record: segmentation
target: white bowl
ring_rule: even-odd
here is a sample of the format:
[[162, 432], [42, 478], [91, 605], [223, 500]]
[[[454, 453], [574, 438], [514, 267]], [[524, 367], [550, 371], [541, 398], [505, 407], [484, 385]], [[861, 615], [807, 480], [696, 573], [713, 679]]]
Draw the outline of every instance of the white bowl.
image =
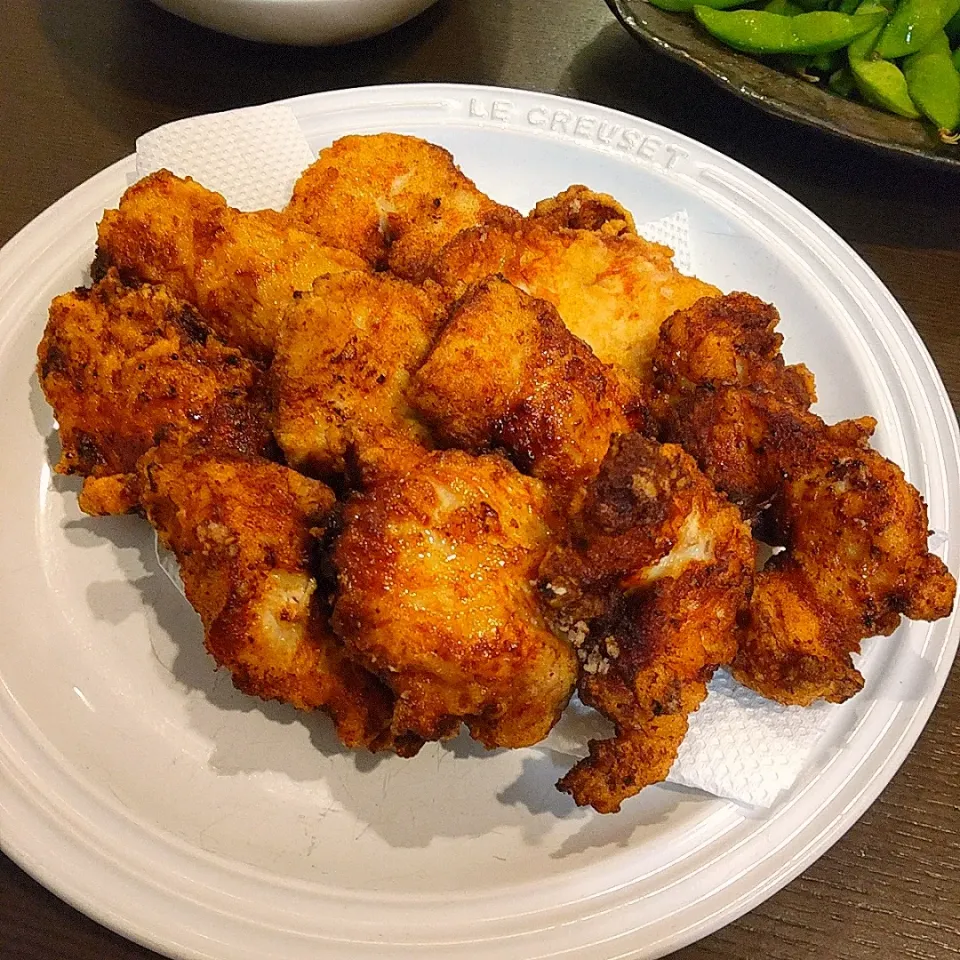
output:
[[250, 40], [297, 45], [323, 45], [343, 43], [382, 33], [409, 20], [433, 4], [437, 0], [153, 0], [158, 6], [202, 26]]

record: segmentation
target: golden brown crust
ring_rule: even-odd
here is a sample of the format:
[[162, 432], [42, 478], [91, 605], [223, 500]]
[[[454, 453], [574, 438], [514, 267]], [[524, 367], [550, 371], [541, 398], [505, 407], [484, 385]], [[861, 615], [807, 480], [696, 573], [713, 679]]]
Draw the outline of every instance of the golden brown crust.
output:
[[935, 620], [950, 614], [957, 585], [941, 559], [927, 551], [928, 522], [925, 503], [897, 466], [867, 446], [867, 434], [844, 423], [829, 428], [818, 421], [809, 431], [793, 433], [790, 447], [781, 447], [777, 458], [785, 477], [766, 525], [785, 546], [758, 575], [749, 626], [733, 670], [735, 677], [764, 695], [785, 703], [805, 705], [818, 698], [841, 703], [862, 686], [862, 678], [849, 657], [866, 637], [893, 633], [903, 614], [911, 619]]
[[780, 354], [781, 339], [774, 329], [778, 318], [775, 309], [744, 293], [701, 301], [664, 324], [654, 362], [662, 438], [681, 442], [715, 483], [738, 503], [765, 541], [784, 547], [757, 576], [750, 618], [733, 670], [736, 677], [762, 694], [785, 703], [805, 705], [819, 698], [840, 702], [859, 690], [864, 681], [850, 659], [864, 637], [893, 632], [903, 614], [915, 619], [936, 619], [950, 612], [957, 584], [940, 560], [927, 551], [928, 523], [924, 501], [899, 468], [868, 446], [876, 422], [867, 417], [830, 426], [808, 410], [814, 397], [812, 379], [807, 368], [786, 366]]
[[816, 399], [813, 375], [804, 365], [786, 365], [781, 354], [783, 336], [776, 330], [780, 317], [775, 307], [749, 294], [738, 292], [718, 297], [705, 297], [668, 318], [661, 328], [653, 362], [655, 383], [658, 390], [670, 397], [686, 392], [699, 385], [708, 385], [714, 389], [736, 386], [764, 390], [775, 394], [781, 402], [797, 409], [807, 410]]
[[223, 197], [188, 178], [180, 178], [163, 169], [140, 180], [126, 191], [117, 210], [106, 210], [98, 228], [98, 263], [101, 269], [114, 265], [124, 276], [166, 285], [173, 294], [191, 303], [220, 338], [258, 360], [269, 360], [284, 313], [296, 291], [309, 290], [316, 277], [344, 270], [366, 270], [366, 264], [351, 252], [320, 245], [312, 234], [286, 224], [273, 212], [241, 212], [228, 206]]
[[539, 201], [530, 215], [531, 219], [547, 222], [555, 228], [564, 228], [595, 231], [600, 230], [614, 235], [622, 233], [637, 234], [632, 214], [611, 195], [594, 191], [583, 185], [572, 185], [556, 196]]
[[291, 220], [314, 232], [322, 242], [353, 251], [376, 269], [390, 268], [397, 276], [414, 280], [422, 279], [437, 250], [460, 231], [505, 208], [489, 199], [458, 169], [449, 151], [415, 137], [386, 133], [373, 135], [342, 137], [321, 152], [317, 160], [300, 176], [286, 212]]
[[203, 621], [206, 647], [218, 664], [227, 668], [239, 690], [266, 699], [277, 699], [303, 709], [323, 708], [333, 716], [341, 740], [350, 747], [389, 745], [388, 727], [393, 703], [389, 691], [372, 676], [348, 659], [332, 632], [311, 570], [312, 534], [325, 521], [335, 501], [332, 492], [322, 484], [268, 461], [160, 446], [142, 458], [139, 469], [143, 505], [163, 544], [176, 553], [186, 594]]
[[754, 564], [754, 544], [736, 509], [717, 494], [690, 457], [674, 445], [662, 446], [636, 433], [615, 439], [597, 478], [589, 486], [581, 513], [574, 518], [568, 540], [549, 553], [541, 568], [541, 590], [552, 609], [557, 628], [566, 631], [575, 644], [583, 667], [578, 687], [582, 700], [615, 723], [615, 737], [590, 743], [590, 754], [561, 780], [558, 787], [601, 812], [616, 812], [624, 799], [665, 778], [687, 729], [687, 717], [706, 696], [706, 685], [717, 667], [731, 662], [736, 652], [737, 618], [746, 607]]
[[471, 287], [451, 311], [448, 322], [411, 386], [411, 400], [443, 442], [476, 452], [503, 447], [521, 470], [541, 479], [565, 500], [571, 499], [596, 472], [608, 448], [611, 435], [628, 431], [641, 417], [641, 386], [622, 372], [599, 361], [586, 344], [571, 335], [549, 303], [529, 297], [501, 277], [491, 277]]
[[348, 272], [316, 280], [312, 292], [296, 300], [288, 315], [270, 373], [275, 407], [274, 431], [290, 466], [321, 476], [351, 471], [367, 479], [379, 471], [403, 472], [409, 460], [433, 446], [428, 432], [408, 405], [406, 393], [412, 371], [422, 360], [442, 319], [440, 301], [435, 294], [384, 274]]
[[466, 722], [473, 736], [489, 747], [530, 745], [545, 737], [567, 703], [576, 676], [576, 659], [569, 644], [547, 630], [532, 583], [551, 536], [552, 515], [547, 495], [538, 481], [521, 475], [501, 456], [474, 457], [460, 451], [431, 452], [408, 476], [382, 479], [347, 504], [344, 529], [333, 554], [340, 578], [333, 627], [358, 661], [377, 673], [398, 695], [392, 730], [398, 736], [410, 733], [429, 739], [450, 737]]
[[81, 508], [93, 514], [124, 512], [136, 506], [134, 474], [138, 458], [158, 442], [182, 443], [202, 437], [211, 445], [261, 454], [270, 445], [260, 368], [212, 335], [190, 306], [157, 286], [126, 287], [113, 270], [90, 289], [82, 288], [54, 299], [38, 354], [38, 377], [58, 420], [61, 449], [57, 472], [89, 477], [81, 498]]
[[713, 286], [681, 274], [674, 267], [670, 249], [645, 240], [628, 231], [570, 229], [557, 226], [550, 216], [525, 218], [503, 217], [465, 231], [453, 239], [437, 256], [430, 275], [458, 296], [466, 286], [492, 274], [499, 274], [529, 294], [552, 303], [571, 332], [587, 343], [602, 362], [619, 365], [632, 375], [650, 381], [650, 362], [661, 323], [674, 311], [694, 303], [700, 297], [720, 293]]
[[[941, 561], [927, 552], [926, 507], [900, 469], [869, 448], [871, 417], [828, 426], [809, 410], [816, 394], [809, 370], [783, 363], [777, 310], [748, 294], [729, 294], [675, 270], [670, 249], [639, 238], [629, 212], [612, 197], [575, 184], [524, 216], [487, 198], [441, 148], [413, 137], [379, 134], [339, 139], [301, 176], [287, 210], [241, 213], [198, 183], [161, 171], [132, 186], [100, 223], [95, 287], [56, 299], [38, 353], [40, 383], [60, 422], [63, 455], [56, 470], [85, 477], [79, 506], [91, 515], [141, 510], [177, 555], [187, 594], [203, 621], [206, 647], [244, 692], [330, 713], [344, 745], [414, 755], [425, 740], [454, 736], [463, 723], [487, 747], [526, 746], [546, 736], [574, 688], [615, 726], [558, 784], [578, 802], [609, 813], [644, 786], [664, 779], [718, 665], [765, 695], [789, 703], [846, 699], [863, 685], [850, 657], [865, 636], [893, 632], [902, 615], [932, 620], [949, 614], [957, 585]], [[755, 575], [755, 546], [743, 516], [766, 542], [784, 547]], [[331, 490], [305, 473], [331, 480], [349, 499], [337, 510]]]

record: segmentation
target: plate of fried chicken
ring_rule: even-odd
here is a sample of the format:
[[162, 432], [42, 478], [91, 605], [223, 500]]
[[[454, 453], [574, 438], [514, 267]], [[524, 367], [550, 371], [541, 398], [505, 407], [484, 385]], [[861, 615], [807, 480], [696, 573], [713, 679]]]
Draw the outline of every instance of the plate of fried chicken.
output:
[[[957, 647], [954, 573], [960, 563], [960, 458], [956, 420], [928, 354], [895, 301], [859, 258], [816, 217], [756, 175], [697, 143], [616, 111], [525, 92], [420, 84], [317, 95], [288, 102], [315, 154], [282, 210], [239, 210], [204, 183], [162, 169], [137, 179], [130, 158], [84, 184], [19, 234], [3, 252], [0, 382], [4, 397], [3, 643], [0, 656], [0, 793], [4, 848], [48, 886], [104, 923], [173, 957], [238, 958], [660, 956], [731, 920], [789, 880], [849, 826], [895, 772], [934, 705]], [[718, 669], [769, 701], [799, 707], [841, 704], [804, 776], [767, 812], [663, 783]], [[689, 215], [696, 276], [677, 269], [671, 249], [643, 238], [635, 225], [682, 209]], [[548, 736], [572, 699], [607, 725], [577, 759], [550, 749]], [[161, 572], [153, 544], [174, 556], [186, 600]]]

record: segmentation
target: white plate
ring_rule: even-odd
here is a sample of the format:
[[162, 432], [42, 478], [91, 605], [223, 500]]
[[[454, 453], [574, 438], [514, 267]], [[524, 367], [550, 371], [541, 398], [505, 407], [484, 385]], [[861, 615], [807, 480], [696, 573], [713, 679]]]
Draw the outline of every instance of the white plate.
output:
[[[789, 796], [764, 816], [749, 817], [732, 804], [675, 787], [651, 787], [614, 817], [578, 810], [552, 787], [562, 770], [536, 750], [484, 753], [467, 742], [428, 747], [415, 760], [371, 759], [338, 750], [326, 721], [239, 696], [203, 653], [198, 621], [155, 564], [150, 530], [136, 518], [88, 519], [76, 509], [75, 483], [52, 476], [53, 424], [31, 369], [50, 297], [83, 281], [101, 209], [116, 202], [135, 169], [129, 158], [91, 179], [37, 218], [4, 249], [0, 282], [0, 378], [3, 517], [0, 538], [0, 800], [3, 848], [44, 884], [109, 927], [171, 956], [225, 960], [361, 960], [367, 957], [519, 960], [658, 957], [722, 926], [783, 886], [840, 836], [879, 793], [910, 749], [935, 703], [958, 644], [957, 617], [931, 625], [907, 623], [892, 638], [870, 642], [862, 662], [868, 689], [842, 707], [816, 762]], [[395, 129], [447, 145], [479, 186], [501, 201], [523, 207], [576, 181], [616, 194], [642, 221], [687, 208], [700, 275], [724, 288], [749, 290], [781, 307], [788, 358], [806, 360], [818, 376], [822, 413], [830, 419], [868, 412], [880, 418], [879, 447], [900, 462], [928, 499], [932, 525], [950, 535], [941, 551], [953, 571], [960, 567], [960, 459], [957, 424], [930, 358], [900, 308], [864, 263], [823, 223], [771, 184], [706, 147], [645, 121], [583, 103], [504, 89], [422, 85], [335, 92], [289, 101], [315, 149], [344, 133]]]

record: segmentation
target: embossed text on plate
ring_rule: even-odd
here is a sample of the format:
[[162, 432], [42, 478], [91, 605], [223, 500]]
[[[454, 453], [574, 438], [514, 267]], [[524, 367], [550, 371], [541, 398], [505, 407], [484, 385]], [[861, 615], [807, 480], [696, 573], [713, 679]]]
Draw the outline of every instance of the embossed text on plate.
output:
[[544, 106], [521, 107], [509, 99], [472, 97], [469, 102], [468, 115], [471, 119], [523, 126], [532, 126], [574, 140], [592, 142], [602, 147], [623, 152], [665, 169], [674, 169], [689, 156], [686, 150], [644, 130], [604, 120], [588, 113], [578, 113], [567, 109]]

